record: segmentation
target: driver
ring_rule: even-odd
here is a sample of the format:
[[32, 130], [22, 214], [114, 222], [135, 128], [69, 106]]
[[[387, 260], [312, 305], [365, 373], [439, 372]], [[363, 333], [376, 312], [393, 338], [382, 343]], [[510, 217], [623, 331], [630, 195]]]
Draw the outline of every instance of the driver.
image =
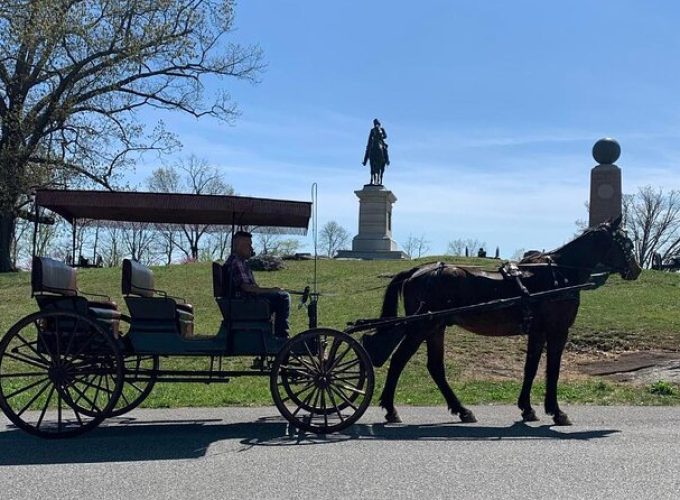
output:
[[255, 295], [268, 301], [275, 315], [275, 336], [286, 339], [289, 335], [290, 295], [280, 287], [272, 287], [268, 288], [257, 286], [252, 272], [246, 260], [254, 255], [251, 232], [240, 231], [235, 233], [232, 248], [232, 253], [224, 265], [230, 274], [232, 290], [243, 295]]

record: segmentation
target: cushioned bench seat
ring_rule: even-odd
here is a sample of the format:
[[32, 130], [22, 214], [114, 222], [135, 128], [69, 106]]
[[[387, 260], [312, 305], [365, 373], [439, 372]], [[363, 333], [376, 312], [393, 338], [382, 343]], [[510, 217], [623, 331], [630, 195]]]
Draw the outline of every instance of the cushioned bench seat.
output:
[[109, 328], [117, 336], [121, 314], [116, 303], [110, 300], [90, 300], [82, 295], [77, 286], [77, 274], [75, 269], [60, 261], [45, 257], [34, 257], [32, 263], [31, 282], [33, 294], [36, 298], [41, 309], [68, 310], [85, 314], [95, 320], [100, 324]]
[[[122, 285], [122, 292], [126, 299], [133, 322], [137, 319], [145, 322], [145, 329], [154, 328], [153, 321], [157, 320], [156, 326], [161, 325], [161, 331], [167, 331], [162, 325], [169, 320], [174, 320], [174, 326], [183, 337], [192, 337], [194, 333], [194, 309], [192, 305], [175, 301], [174, 297], [168, 296], [163, 292], [155, 288], [155, 277], [150, 269], [138, 262], [125, 258], [123, 262]], [[168, 317], [168, 310], [173, 317]]]

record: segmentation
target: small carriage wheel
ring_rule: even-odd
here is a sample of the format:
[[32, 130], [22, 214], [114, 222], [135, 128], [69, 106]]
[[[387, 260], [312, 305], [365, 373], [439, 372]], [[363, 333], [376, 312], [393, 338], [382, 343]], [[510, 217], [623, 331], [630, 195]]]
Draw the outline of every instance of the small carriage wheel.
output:
[[356, 422], [370, 405], [374, 387], [374, 375], [369, 356], [359, 342], [343, 332], [327, 329], [314, 329], [294, 337], [285, 344], [275, 359], [270, 380], [270, 387], [275, 404], [283, 416], [294, 426], [302, 430], [323, 434], [343, 430]]
[[[123, 385], [120, 396], [114, 408], [108, 416], [113, 417], [120, 416], [131, 411], [139, 406], [150, 394], [157, 380], [159, 365], [159, 356], [150, 354], [125, 354], [123, 362]], [[126, 331], [120, 331], [121, 335], [126, 336], [131, 320], [129, 316], [121, 315], [121, 323], [126, 323], [128, 327]], [[83, 412], [87, 415], [89, 410], [83, 407]]]
[[[0, 341], [0, 407], [12, 423], [29, 433], [45, 438], [61, 438], [75, 436], [95, 428], [108, 416], [116, 404], [123, 386], [123, 358], [120, 348], [112, 336], [90, 319], [74, 312], [56, 311], [43, 311], [27, 316], [15, 324]], [[88, 413], [82, 411], [86, 406]]]

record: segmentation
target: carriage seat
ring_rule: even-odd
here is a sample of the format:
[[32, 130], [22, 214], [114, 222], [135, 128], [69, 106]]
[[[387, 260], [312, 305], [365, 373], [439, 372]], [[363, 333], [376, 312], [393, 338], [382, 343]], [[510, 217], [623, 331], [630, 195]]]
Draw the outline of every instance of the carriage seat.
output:
[[187, 337], [193, 336], [194, 326], [194, 309], [192, 305], [182, 302], [177, 302], [177, 297], [168, 296], [164, 291], [155, 289], [155, 279], [153, 273], [150, 269], [138, 262], [130, 259], [124, 259], [122, 271], [122, 292], [125, 297], [134, 320], [137, 311], [143, 310], [136, 307], [138, 301], [133, 300], [136, 298], [151, 299], [151, 303], [160, 301], [168, 304], [174, 315], [175, 321], [181, 335]]
[[272, 314], [269, 302], [267, 300], [250, 295], [237, 295], [233, 289], [230, 273], [228, 267], [217, 262], [212, 262], [213, 293], [225, 320], [231, 319], [233, 321], [271, 321]]
[[83, 296], [89, 293], [78, 290], [76, 269], [69, 266], [63, 262], [49, 258], [35, 256], [32, 261], [31, 281], [32, 293], [41, 309], [64, 309], [79, 312], [109, 326], [117, 333], [121, 314], [116, 303], [107, 297], [101, 296], [97, 299], [92, 300]]

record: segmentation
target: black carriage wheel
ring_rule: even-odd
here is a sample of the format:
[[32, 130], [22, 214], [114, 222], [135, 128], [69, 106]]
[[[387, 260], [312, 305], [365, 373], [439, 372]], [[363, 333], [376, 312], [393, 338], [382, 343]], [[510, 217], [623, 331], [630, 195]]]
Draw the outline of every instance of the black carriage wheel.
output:
[[[123, 385], [120, 396], [115, 406], [108, 416], [111, 417], [116, 417], [127, 413], [138, 407], [150, 394], [157, 380], [157, 376], [159, 367], [159, 356], [150, 354], [142, 355], [133, 354], [131, 355], [124, 355], [123, 366]], [[121, 323], [126, 323], [128, 327], [126, 331], [119, 331], [123, 337], [129, 331], [130, 317], [122, 314], [121, 319]], [[81, 412], [91, 416], [88, 408], [82, 408]]]
[[[107, 417], [115, 406], [122, 390], [123, 380], [123, 358], [119, 347], [111, 335], [87, 317], [71, 312], [44, 311], [27, 316], [14, 325], [0, 341], [0, 407], [12, 423], [29, 433], [45, 438], [71, 437], [93, 429]], [[88, 413], [83, 412], [83, 408], [88, 408]]]
[[283, 416], [294, 426], [303, 430], [321, 434], [343, 430], [357, 421], [370, 404], [374, 387], [374, 375], [369, 356], [359, 342], [345, 333], [328, 329], [314, 329], [298, 335], [285, 344], [275, 359], [270, 380], [270, 387], [275, 404]]

